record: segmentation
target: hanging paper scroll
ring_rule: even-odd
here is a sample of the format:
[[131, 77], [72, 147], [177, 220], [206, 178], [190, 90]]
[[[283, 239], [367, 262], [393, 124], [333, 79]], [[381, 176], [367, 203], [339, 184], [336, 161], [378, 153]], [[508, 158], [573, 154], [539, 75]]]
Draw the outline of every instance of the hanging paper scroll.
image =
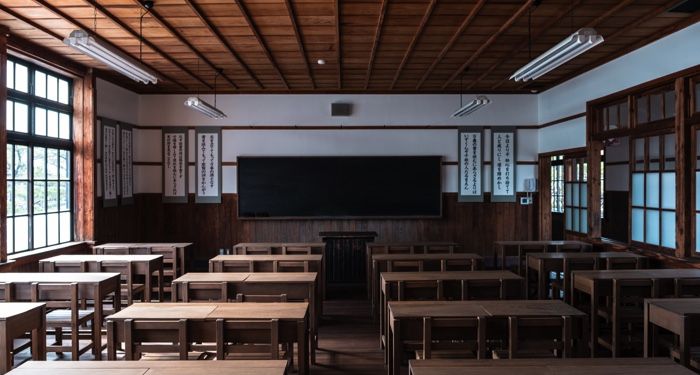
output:
[[188, 199], [188, 164], [187, 151], [188, 147], [187, 138], [188, 128], [166, 128], [163, 129], [163, 202], [170, 203], [187, 203]]
[[119, 125], [120, 141], [121, 181], [121, 204], [133, 204], [133, 132], [132, 125], [121, 123]]
[[221, 167], [221, 132], [220, 128], [198, 127], [195, 133], [196, 171], [196, 190], [195, 203], [221, 203], [221, 176], [222, 172]]
[[117, 153], [117, 124], [112, 120], [106, 119], [102, 119], [102, 138], [101, 142], [102, 148], [102, 160], [101, 164], [102, 174], [102, 194], [104, 207], [113, 207], [117, 205], [117, 167], [116, 163]]
[[516, 129], [511, 127], [499, 128], [492, 128], [492, 141], [491, 145], [492, 153], [492, 167], [491, 202], [516, 202]]
[[458, 202], [483, 202], [483, 178], [482, 174], [483, 168], [483, 128], [479, 127], [461, 127], [458, 132], [459, 154]]

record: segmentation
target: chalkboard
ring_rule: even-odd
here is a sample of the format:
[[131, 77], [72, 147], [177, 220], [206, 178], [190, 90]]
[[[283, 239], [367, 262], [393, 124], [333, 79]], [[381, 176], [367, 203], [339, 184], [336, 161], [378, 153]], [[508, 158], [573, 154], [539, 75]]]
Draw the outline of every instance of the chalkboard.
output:
[[364, 218], [377, 217], [441, 217], [441, 156], [382, 156], [378, 157], [239, 157], [237, 161], [238, 213], [239, 218], [295, 218], [350, 217]]

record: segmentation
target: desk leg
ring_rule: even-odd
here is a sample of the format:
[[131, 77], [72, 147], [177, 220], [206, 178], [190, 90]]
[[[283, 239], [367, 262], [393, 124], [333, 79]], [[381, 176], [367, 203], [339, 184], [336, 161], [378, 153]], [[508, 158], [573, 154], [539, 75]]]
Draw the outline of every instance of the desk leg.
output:
[[545, 299], [545, 295], [547, 291], [547, 284], [548, 270], [546, 270], [543, 259], [538, 259], [538, 270], [537, 268], [538, 275], [538, 299]]
[[591, 337], [590, 344], [591, 358], [596, 358], [596, 352], [598, 336], [598, 320], [597, 316], [598, 304], [598, 287], [597, 282], [594, 282], [592, 288], [591, 294], [590, 296], [591, 300], [590, 305], [591, 310], [590, 315], [591, 322], [590, 326], [591, 330]]
[[311, 364], [316, 364], [316, 349], [318, 345], [318, 325], [320, 319], [317, 312], [318, 311], [317, 306], [319, 302], [317, 296], [316, 297], [315, 283], [311, 283], [309, 293], [314, 302], [310, 304], [311, 312], [310, 311], [311, 319], [311, 349], [310, 347]]
[[161, 265], [158, 269], [157, 284], [158, 282], [158, 298], [159, 302], [165, 302], [164, 292], [163, 279], [163, 266], [161, 263]]
[[37, 328], [33, 330], [31, 334], [32, 346], [32, 359], [36, 361], [41, 361], [46, 360], [46, 316], [45, 311], [42, 307], [41, 315], [39, 319]]
[[646, 300], [644, 303], [644, 321], [643, 332], [644, 336], [643, 347], [643, 354], [644, 358], [648, 358], [653, 355], [653, 350], [650, 346], [655, 344], [650, 336], [651, 331], [650, 326], [651, 324], [649, 320], [649, 304]]
[[12, 370], [13, 364], [13, 356], [12, 352], [13, 340], [8, 337], [8, 333], [6, 323], [4, 321], [0, 323], [0, 372], [3, 374], [8, 372]]
[[116, 360], [116, 346], [119, 344], [116, 342], [117, 338], [115, 328], [116, 325], [114, 321], [110, 320], [111, 321], [107, 321], [107, 330], [106, 334], [107, 342], [107, 358], [111, 361]]
[[[94, 354], [95, 360], [101, 360], [102, 345], [101, 334], [102, 323], [104, 318], [103, 305], [104, 297], [102, 287], [98, 286], [95, 291], [94, 310], [94, 320], [93, 324], [95, 324], [93, 340]], [[114, 299], [115, 310], [117, 311], [117, 305], [121, 300], [120, 287], [118, 287]]]
[[391, 364], [390, 375], [400, 375], [400, 370], [401, 365], [402, 351], [401, 342], [399, 332], [401, 332], [400, 321], [396, 319], [392, 320], [391, 341], [391, 349], [392, 357]]
[[377, 306], [378, 290], [377, 292], [378, 276], [378, 265], [376, 260], [371, 260], [372, 264], [369, 283], [371, 283], [370, 290], [371, 311], [373, 320], [377, 321], [376, 320]]
[[145, 289], [144, 294], [144, 298], [145, 302], [149, 303], [152, 302], [152, 278], [153, 270], [150, 264], [147, 267], [147, 271], [145, 277], [145, 283], [144, 287]]
[[308, 317], [303, 321], [297, 322], [297, 336], [298, 358], [297, 358], [299, 370], [299, 374], [302, 375], [308, 374], [309, 370], [309, 356], [307, 350], [309, 346], [310, 338], [308, 332]]
[[682, 327], [680, 331], [679, 338], [680, 360], [680, 364], [686, 367], [689, 367], [690, 361], [690, 342], [689, 340], [690, 336], [688, 317], [684, 315], [682, 322]]

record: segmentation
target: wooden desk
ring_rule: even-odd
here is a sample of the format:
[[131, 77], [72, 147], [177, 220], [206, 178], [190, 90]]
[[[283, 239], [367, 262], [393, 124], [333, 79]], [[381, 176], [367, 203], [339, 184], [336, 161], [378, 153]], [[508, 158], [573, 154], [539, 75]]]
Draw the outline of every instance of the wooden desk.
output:
[[[600, 260], [607, 259], [634, 259], [636, 262], [636, 268], [641, 269], [647, 267], [647, 257], [629, 252], [595, 252], [573, 253], [533, 253], [527, 254], [526, 284], [527, 286], [530, 279], [530, 271], [536, 272], [537, 278], [537, 295], [538, 299], [542, 299], [547, 298], [547, 283], [549, 272], [563, 272], [563, 264], [566, 259], [595, 259], [595, 269], [601, 269]], [[566, 300], [570, 300], [571, 289], [565, 291]], [[570, 280], [570, 275], [564, 275], [565, 279]], [[529, 296], [529, 289], [526, 295]]]
[[187, 272], [187, 266], [189, 255], [188, 253], [193, 250], [193, 243], [177, 243], [108, 243], [92, 247], [95, 254], [101, 254], [104, 248], [126, 247], [130, 250], [135, 250], [145, 248], [162, 248], [173, 247], [177, 249], [176, 254], [177, 258], [176, 261], [179, 265], [179, 274], [177, 271], [177, 266], [173, 271], [175, 275], [173, 279]]
[[448, 359], [414, 360], [409, 361], [409, 375], [609, 375], [613, 374], [618, 375], [690, 375], [692, 372], [668, 359], [621, 358], [613, 359], [609, 358], [601, 359], [580, 359], [522, 359], [500, 360], [452, 360]]
[[[387, 354], [389, 366], [389, 375], [396, 375], [400, 374], [402, 347], [404, 340], [422, 340], [422, 321], [423, 317], [440, 318], [479, 318], [487, 320], [502, 319], [512, 317], [563, 317], [568, 319], [585, 317], [584, 313], [558, 300], [529, 301], [525, 300], [510, 300], [506, 301], [392, 301], [388, 303], [389, 318]], [[486, 337], [490, 327], [487, 322]]]
[[657, 281], [660, 290], [667, 289], [672, 289], [674, 279], [700, 278], [700, 269], [645, 269], [643, 270], [609, 270], [587, 271], [574, 271], [572, 274], [572, 305], [577, 306], [576, 291], [587, 295], [590, 299], [590, 318], [591, 340], [590, 345], [591, 351], [591, 355], [595, 357], [595, 352], [598, 344], [599, 330], [597, 315], [598, 305], [598, 301], [600, 297], [612, 296], [612, 290], [613, 280], [634, 280], [647, 279]]
[[[537, 245], [546, 246], [546, 252], [560, 252], [561, 246], [576, 245], [584, 247], [590, 250], [591, 244], [586, 242], [566, 240], [568, 241], [494, 241], [494, 267], [498, 267], [500, 263], [500, 268], [505, 270], [507, 267], [506, 257], [511, 256], [517, 256], [520, 262], [525, 261], [521, 250], [521, 246], [532, 245]], [[515, 248], [515, 252], [510, 252], [507, 250]]]
[[313, 272], [303, 273], [284, 272], [280, 273], [188, 273], [173, 281], [173, 301], [177, 301], [182, 292], [183, 282], [225, 282], [229, 284], [229, 293], [238, 293], [258, 295], [273, 294], [287, 294], [287, 298], [291, 301], [308, 301], [309, 305], [310, 325], [312, 336], [311, 356], [313, 364], [315, 360], [315, 350], [317, 346], [317, 338], [319, 315], [318, 305], [320, 301], [317, 295], [316, 285], [317, 279], [317, 273]]
[[483, 259], [480, 255], [469, 253], [446, 253], [424, 254], [389, 254], [383, 253], [381, 254], [375, 254], [371, 256], [371, 272], [368, 272], [369, 278], [368, 282], [371, 292], [370, 296], [372, 311], [372, 316], [376, 316], [380, 297], [380, 273], [386, 271], [388, 262], [393, 261], [415, 261], [422, 262], [429, 266], [437, 264], [437, 269], [430, 269], [436, 271], [444, 269], [447, 261], [458, 261], [471, 262], [471, 271], [479, 269]]
[[[309, 303], [303, 302], [298, 303], [290, 302], [288, 303], [170, 303], [166, 305], [157, 303], [141, 303], [130, 306], [113, 315], [107, 317], [108, 325], [107, 339], [108, 343], [108, 355], [110, 359], [116, 359], [116, 350], [124, 341], [123, 327], [125, 319], [152, 320], [171, 320], [188, 319], [189, 338], [193, 342], [216, 342], [216, 319], [262, 320], [273, 319], [279, 319], [279, 342], [298, 342], [298, 359], [299, 373], [307, 375], [309, 364], [309, 338], [308, 334], [309, 320]], [[213, 361], [223, 363], [231, 363], [230, 367], [236, 367], [237, 361]]]
[[103, 361], [99, 362], [93, 361], [29, 361], [11, 372], [10, 375], [39, 375], [52, 372], [64, 375], [85, 375], [94, 374], [117, 375], [175, 375], [198, 374], [225, 375], [286, 375], [287, 361], [283, 360], [246, 360], [224, 361], [184, 361], [166, 360], [164, 361]]
[[675, 299], [646, 299], [644, 310], [645, 315], [644, 322], [644, 357], [656, 356], [656, 331], [655, 327], [660, 327], [669, 331], [678, 336], [680, 360], [680, 363], [686, 367], [690, 365], [690, 359], [691, 355], [690, 350], [692, 344], [691, 339], [697, 335], [700, 321], [700, 299], [693, 298]]
[[500, 283], [500, 297], [505, 299], [510, 298], [521, 298], [522, 294], [522, 284], [523, 278], [509, 271], [447, 271], [443, 272], [382, 272], [380, 276], [381, 280], [380, 289], [379, 314], [380, 318], [380, 346], [385, 344], [386, 337], [387, 317], [387, 302], [395, 299], [397, 286], [399, 281], [446, 281], [451, 282], [472, 281], [494, 281]]
[[245, 248], [270, 248], [273, 254], [282, 254], [283, 247], [310, 247], [312, 254], [324, 254], [325, 250], [325, 243], [321, 242], [262, 242], [260, 243], [237, 243], [233, 248], [234, 254], [244, 255], [243, 250]]
[[[109, 295], [114, 295], [114, 308], [117, 312], [121, 307], [120, 288], [120, 273], [73, 273], [20, 272], [16, 273], [0, 273], [0, 283], [13, 283], [15, 290], [15, 300], [20, 301], [31, 301], [31, 287], [32, 283], [77, 283], [79, 290], [79, 299], [87, 299], [95, 301], [95, 316], [96, 332], [95, 343], [101, 342], [101, 331], [104, 314], [103, 306], [101, 302]], [[96, 360], [101, 359], [101, 350], [97, 350]]]
[[54, 272], [54, 264], [73, 264], [77, 262], [87, 262], [88, 272], [100, 272], [99, 262], [123, 262], [132, 264], [135, 275], [143, 276], [145, 281], [144, 288], [144, 297], [145, 301], [151, 301], [153, 288], [151, 275], [157, 272], [157, 287], [159, 299], [163, 296], [163, 255], [142, 255], [138, 254], [116, 255], [95, 255], [71, 254], [69, 255], [62, 255], [40, 260], [39, 267], [42, 272]]
[[5, 302], [0, 304], [0, 373], [4, 374], [12, 369], [14, 362], [13, 343], [14, 339], [21, 338], [26, 332], [31, 332], [32, 350], [32, 360], [45, 360], [46, 356], [45, 306], [44, 303]]

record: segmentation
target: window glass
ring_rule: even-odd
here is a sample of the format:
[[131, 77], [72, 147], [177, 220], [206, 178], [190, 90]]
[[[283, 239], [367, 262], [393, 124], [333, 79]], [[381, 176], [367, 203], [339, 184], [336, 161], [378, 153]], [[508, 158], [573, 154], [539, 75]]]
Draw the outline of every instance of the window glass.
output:
[[644, 210], [642, 209], [634, 208], [630, 211], [632, 211], [632, 240], [639, 242], [644, 242]]
[[645, 242], [652, 245], [660, 245], [659, 230], [660, 230], [659, 223], [659, 211], [653, 210], [646, 210]]
[[42, 98], [46, 98], [46, 74], [42, 72], [36, 71], [35, 74], [35, 82], [34, 80], [35, 88], [35, 96], [41, 97]]
[[15, 64], [14, 79], [15, 77], [14, 84], [14, 89], [24, 93], [28, 93], [29, 83], [29, 76], [28, 69], [26, 66], [19, 64]]

